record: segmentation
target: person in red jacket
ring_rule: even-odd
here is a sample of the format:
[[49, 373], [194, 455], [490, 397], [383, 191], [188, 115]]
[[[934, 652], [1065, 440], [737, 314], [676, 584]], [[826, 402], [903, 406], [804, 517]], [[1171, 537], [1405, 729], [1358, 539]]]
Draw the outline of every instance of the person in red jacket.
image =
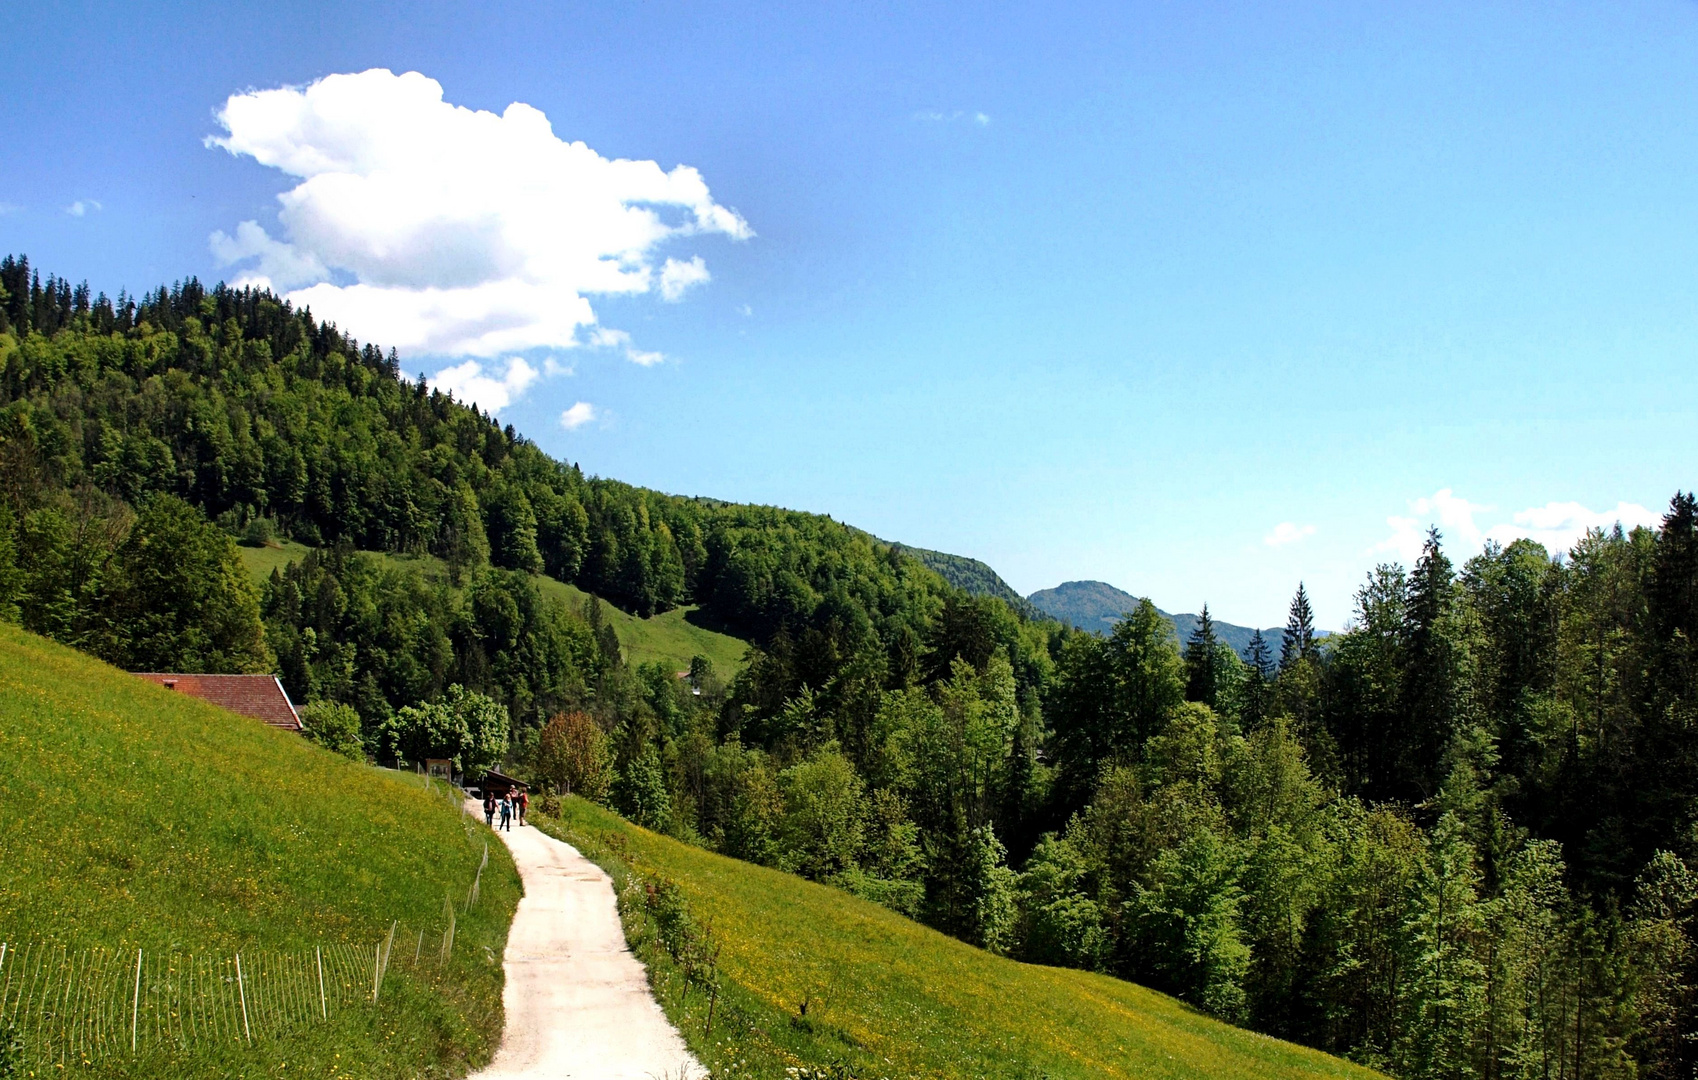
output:
[[528, 807], [528, 793], [523, 789], [518, 789], [516, 802], [517, 806], [518, 823], [522, 826], [526, 824], [526, 811]]

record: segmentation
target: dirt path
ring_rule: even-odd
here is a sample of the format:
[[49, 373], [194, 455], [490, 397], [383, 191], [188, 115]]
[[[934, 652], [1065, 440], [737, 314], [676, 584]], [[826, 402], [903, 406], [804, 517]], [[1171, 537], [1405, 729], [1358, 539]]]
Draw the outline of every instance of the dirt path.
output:
[[471, 1080], [651, 1080], [706, 1077], [706, 1071], [697, 1063], [650, 993], [645, 969], [626, 947], [610, 877], [570, 846], [529, 827], [497, 833], [509, 846], [525, 886], [504, 952], [506, 1029], [494, 1061]]

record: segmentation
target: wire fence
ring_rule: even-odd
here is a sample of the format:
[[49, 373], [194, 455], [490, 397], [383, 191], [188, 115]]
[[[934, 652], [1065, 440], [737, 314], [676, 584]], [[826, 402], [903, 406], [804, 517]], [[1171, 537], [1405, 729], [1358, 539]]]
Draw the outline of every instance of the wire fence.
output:
[[440, 932], [407, 933], [396, 924], [373, 945], [327, 944], [302, 952], [191, 953], [102, 948], [74, 949], [51, 943], [0, 943], [0, 1035], [19, 1042], [25, 1066], [67, 1069], [113, 1057], [191, 1051], [215, 1044], [249, 1044], [285, 1036], [379, 1001], [392, 961], [410, 966], [447, 965], [452, 955], [457, 919], [453, 904], [445, 900], [445, 920]]
[[[446, 966], [452, 958], [460, 915], [476, 907], [489, 854], [487, 840], [462, 908], [445, 894], [440, 926], [410, 930], [393, 923], [383, 938], [369, 945], [326, 944], [302, 952], [246, 951], [224, 953], [69, 947], [49, 942], [0, 940], [0, 1043], [22, 1046], [22, 1066], [66, 1070], [112, 1057], [191, 1051], [216, 1044], [245, 1045], [282, 1037], [380, 1000], [391, 963]], [[455, 790], [444, 784], [444, 793], [453, 798]]]

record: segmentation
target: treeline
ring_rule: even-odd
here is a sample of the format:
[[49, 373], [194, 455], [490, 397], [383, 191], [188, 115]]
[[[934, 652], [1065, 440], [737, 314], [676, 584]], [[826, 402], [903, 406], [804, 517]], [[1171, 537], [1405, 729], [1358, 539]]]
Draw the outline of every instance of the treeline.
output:
[[605, 797], [633, 819], [741, 857], [795, 871], [886, 903], [969, 941], [1032, 961], [1103, 970], [1173, 993], [1227, 1019], [1350, 1056], [1405, 1077], [1691, 1076], [1695, 1061], [1694, 827], [1698, 774], [1692, 655], [1698, 536], [1692, 496], [1677, 495], [1661, 529], [1593, 534], [1560, 559], [1528, 541], [1488, 549], [1456, 572], [1433, 535], [1415, 568], [1378, 567], [1360, 592], [1351, 629], [1318, 642], [1301, 588], [1282, 641], [1253, 640], [1249, 664], [1214, 637], [1207, 611], [1184, 648], [1148, 600], [1104, 638], [1021, 621], [997, 600], [949, 598], [906, 665], [899, 650], [865, 649], [816, 683], [794, 643], [780, 635], [726, 686], [707, 673], [690, 687], [653, 672], [645, 704], [614, 728], [573, 721], [547, 732], [538, 765], [548, 780]]
[[[1695, 1066], [1694, 927], [1698, 737], [1692, 642], [1698, 631], [1698, 528], [1691, 496], [1677, 495], [1661, 529], [1592, 534], [1567, 554], [1520, 542], [1452, 566], [1434, 535], [1418, 565], [1370, 574], [1349, 630], [1317, 642], [1301, 587], [1282, 641], [1253, 641], [1248, 663], [1214, 637], [1207, 612], [1184, 647], [1147, 601], [1104, 638], [1069, 630], [953, 588], [911, 556], [821, 516], [668, 496], [582, 475], [477, 412], [398, 375], [398, 361], [258, 291], [180, 285], [114, 301], [0, 261], [0, 608], [27, 625], [131, 666], [275, 668], [355, 753], [508, 752], [510, 767], [612, 804], [635, 820], [718, 850], [839, 885], [979, 945], [1028, 959], [1108, 971], [1174, 993], [1218, 1015], [1415, 1077], [1691, 1077]], [[598, 604], [568, 611], [536, 587], [543, 572], [644, 615], [685, 603], [756, 644], [738, 673], [628, 666]], [[233, 537], [259, 544], [276, 532], [319, 548], [254, 591], [241, 574]], [[356, 549], [440, 556], [440, 577]], [[479, 694], [506, 707], [510, 730], [501, 734]]]

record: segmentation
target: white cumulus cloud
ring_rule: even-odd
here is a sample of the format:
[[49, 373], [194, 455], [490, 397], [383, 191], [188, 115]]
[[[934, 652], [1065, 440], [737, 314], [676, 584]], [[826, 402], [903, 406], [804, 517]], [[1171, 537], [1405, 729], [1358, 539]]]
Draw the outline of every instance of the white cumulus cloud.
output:
[[1393, 534], [1373, 547], [1373, 552], [1390, 554], [1399, 562], [1410, 565], [1419, 558], [1425, 540], [1428, 527], [1437, 525], [1450, 545], [1460, 544], [1470, 549], [1478, 549], [1484, 533], [1474, 521], [1475, 514], [1491, 510], [1490, 506], [1472, 503], [1455, 495], [1451, 488], [1443, 488], [1430, 497], [1422, 497], [1409, 501], [1410, 516], [1388, 516], [1386, 520]]
[[460, 364], [442, 369], [427, 381], [434, 388], [449, 393], [462, 402], [476, 405], [493, 414], [518, 400], [538, 378], [540, 373], [523, 359], [516, 357], [508, 360], [505, 373], [498, 377], [477, 360], [468, 360]]
[[1316, 527], [1312, 524], [1307, 524], [1300, 526], [1292, 522], [1280, 522], [1263, 540], [1264, 544], [1271, 547], [1283, 546], [1300, 541], [1316, 533]]
[[288, 289], [328, 277], [328, 270], [311, 252], [303, 251], [271, 238], [257, 222], [249, 220], [238, 224], [234, 238], [219, 230], [210, 236], [210, 250], [222, 263], [229, 264], [257, 257], [258, 264], [235, 281], [236, 286], [254, 285], [278, 289]]
[[92, 211], [98, 211], [103, 209], [102, 204], [95, 200], [77, 200], [65, 208], [65, 213], [74, 217], [82, 217]]
[[597, 325], [588, 296], [660, 292], [669, 300], [710, 276], [701, 258], [659, 260], [662, 245], [711, 232], [742, 240], [754, 234], [740, 214], [715, 202], [699, 172], [690, 166], [605, 158], [581, 142], [562, 141], [541, 111], [519, 102], [496, 114], [446, 103], [440, 83], [421, 74], [375, 70], [330, 76], [308, 85], [232, 95], [217, 116], [226, 133], [206, 142], [298, 178], [299, 184], [279, 195], [282, 239], [272, 238], [256, 223], [241, 223], [234, 237], [214, 234], [213, 251], [230, 261], [258, 258], [253, 276], [271, 278], [296, 303], [366, 339], [428, 354], [487, 358], [530, 349], [564, 349], [580, 343], [579, 329]]
[[563, 412], [560, 418], [561, 426], [567, 430], [574, 430], [594, 421], [598, 415], [594, 406], [587, 402], [579, 401]]
[[1614, 509], [1595, 512], [1577, 502], [1554, 502], [1514, 513], [1512, 522], [1496, 525], [1487, 530], [1488, 538], [1503, 545], [1522, 537], [1538, 541], [1551, 553], [1566, 553], [1591, 529], [1611, 529], [1618, 523], [1627, 531], [1637, 526], [1654, 527], [1660, 523], [1661, 515], [1641, 505], [1620, 501]]
[[1553, 555], [1564, 554], [1592, 528], [1609, 529], [1618, 523], [1628, 530], [1638, 525], [1654, 526], [1661, 520], [1658, 514], [1640, 505], [1621, 501], [1613, 510], [1593, 511], [1578, 502], [1552, 502], [1512, 513], [1508, 520], [1482, 527], [1476, 519], [1497, 509], [1493, 506], [1471, 503], [1445, 487], [1432, 496], [1409, 501], [1409, 516], [1391, 516], [1386, 519], [1392, 534], [1371, 550], [1391, 555], [1407, 566], [1419, 558], [1429, 527], [1438, 526], [1447, 550], [1466, 555], [1479, 551], [1487, 541], [1503, 545], [1523, 537], [1539, 542]]

